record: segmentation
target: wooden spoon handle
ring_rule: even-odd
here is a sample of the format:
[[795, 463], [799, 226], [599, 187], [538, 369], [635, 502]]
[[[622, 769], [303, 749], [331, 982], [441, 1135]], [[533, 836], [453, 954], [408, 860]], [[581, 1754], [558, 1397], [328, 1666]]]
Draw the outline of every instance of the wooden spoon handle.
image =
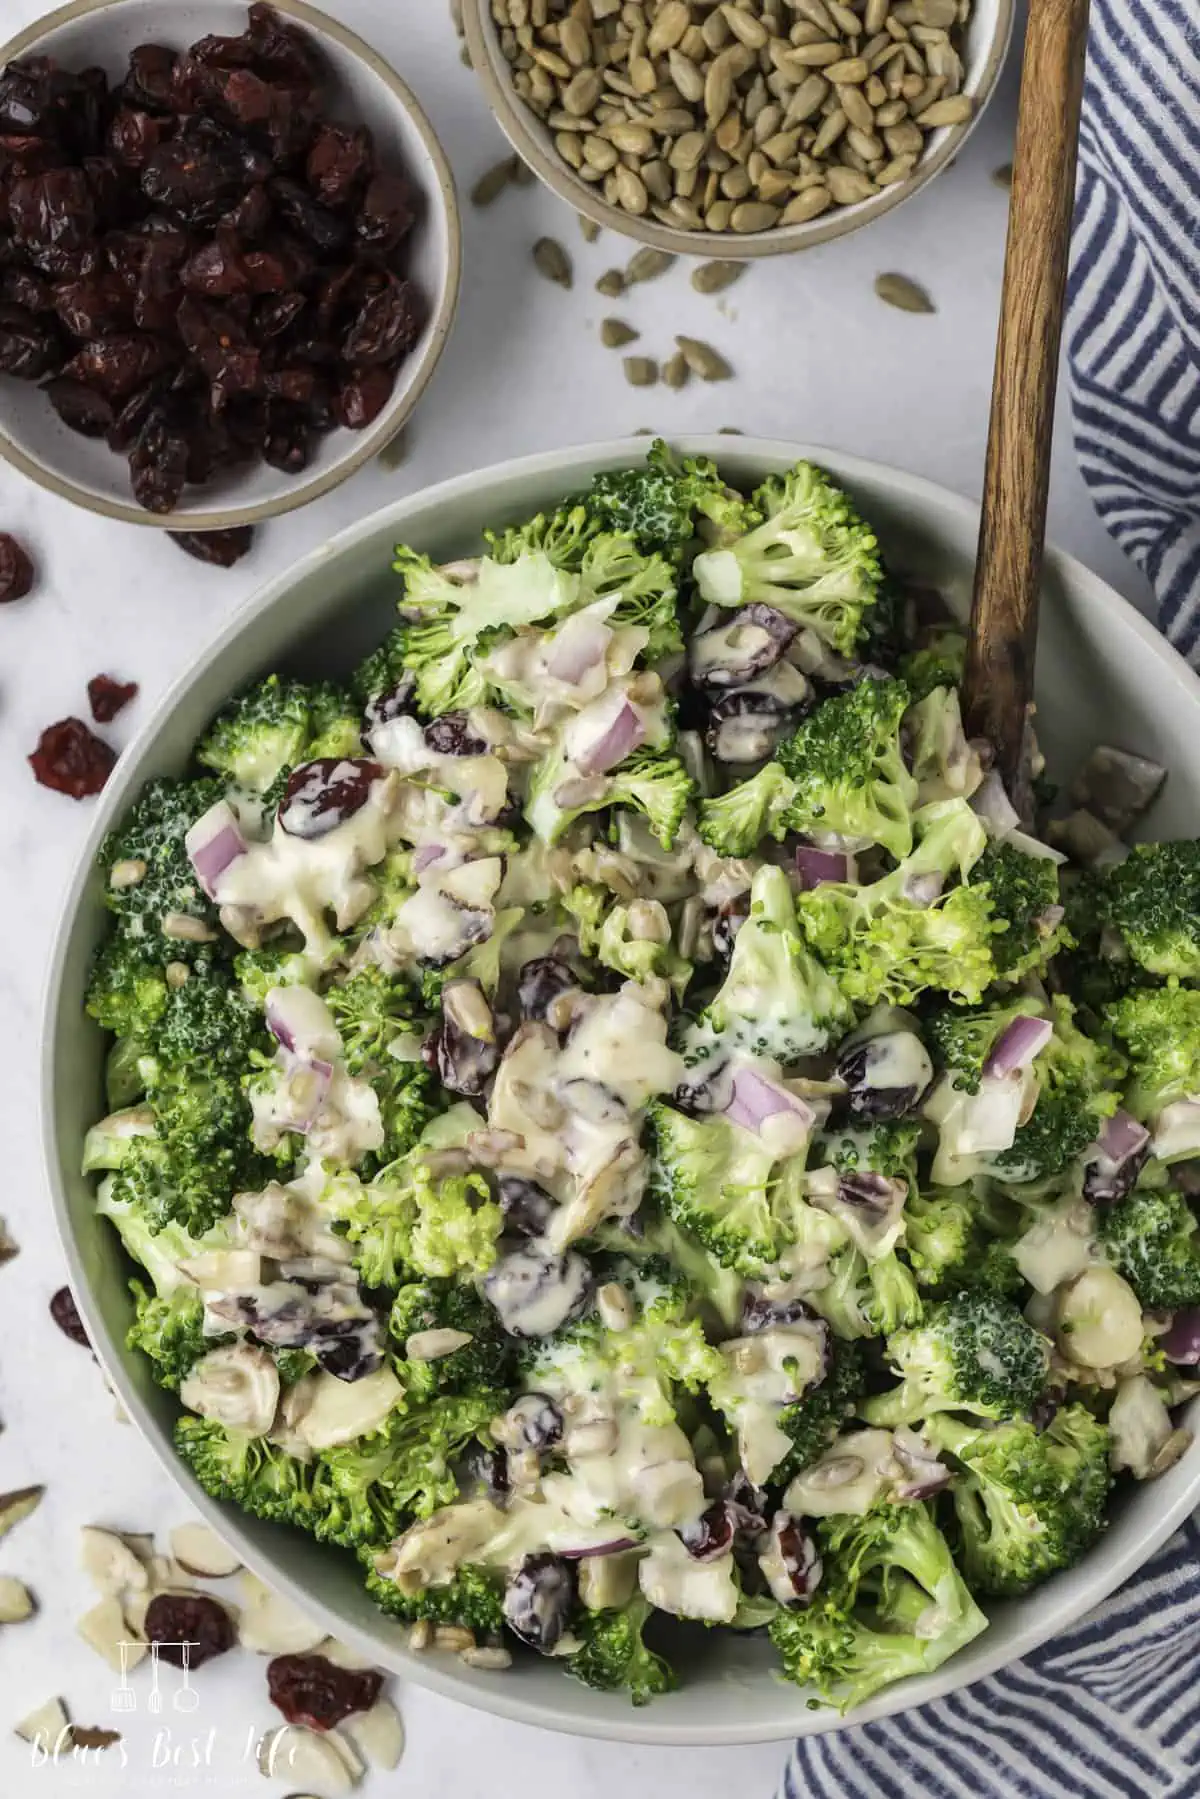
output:
[[1056, 386], [1074, 192], [1078, 127], [1081, 106], [1089, 0], [1030, 0], [1018, 115], [1011, 198], [974, 589], [964, 683], [964, 710], [968, 731], [992, 742], [1016, 804], [1024, 784], [1023, 751], [1032, 692]]

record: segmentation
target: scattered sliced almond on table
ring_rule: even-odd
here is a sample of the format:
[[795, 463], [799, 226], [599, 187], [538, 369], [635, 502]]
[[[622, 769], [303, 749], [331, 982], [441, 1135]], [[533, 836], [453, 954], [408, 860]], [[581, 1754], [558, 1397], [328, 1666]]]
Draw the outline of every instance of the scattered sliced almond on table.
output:
[[239, 1556], [206, 1524], [196, 1522], [179, 1525], [170, 1534], [171, 1551], [175, 1561], [185, 1573], [201, 1578], [216, 1579], [229, 1577], [241, 1571], [242, 1563]]
[[289, 1600], [273, 1592], [252, 1574], [242, 1574], [241, 1583], [245, 1604], [239, 1627], [239, 1639], [243, 1646], [257, 1653], [266, 1655], [303, 1654], [315, 1650], [325, 1639], [327, 1633]]

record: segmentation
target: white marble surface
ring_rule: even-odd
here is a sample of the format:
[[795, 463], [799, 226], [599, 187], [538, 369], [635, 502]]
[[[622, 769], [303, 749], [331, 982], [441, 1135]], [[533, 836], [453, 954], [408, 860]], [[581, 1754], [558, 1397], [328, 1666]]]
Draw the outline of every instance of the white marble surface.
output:
[[[4, 1027], [0, 1125], [7, 1173], [0, 1205], [22, 1247], [22, 1258], [0, 1274], [0, 1489], [44, 1481], [49, 1498], [2, 1546], [0, 1567], [28, 1579], [42, 1606], [36, 1622], [0, 1633], [0, 1793], [15, 1799], [68, 1789], [102, 1798], [267, 1790], [244, 1755], [247, 1733], [272, 1721], [260, 1666], [234, 1656], [203, 1671], [201, 1710], [191, 1718], [147, 1713], [145, 1675], [138, 1680], [139, 1712], [121, 1721], [129, 1761], [35, 1770], [7, 1726], [50, 1695], [63, 1694], [81, 1723], [109, 1722], [110, 1674], [74, 1634], [74, 1619], [90, 1601], [75, 1568], [77, 1527], [91, 1520], [140, 1531], [180, 1520], [185, 1508], [130, 1428], [118, 1424], [98, 1373], [48, 1322], [45, 1302], [62, 1277], [35, 1136], [34, 1088], [40, 990], [54, 918], [88, 811], [35, 786], [23, 761], [47, 721], [86, 709], [85, 680], [100, 669], [141, 683], [141, 696], [113, 732], [123, 742], [228, 611], [313, 544], [401, 491], [508, 456], [649, 426], [667, 432], [728, 426], [829, 444], [906, 466], [973, 496], [980, 484], [1006, 203], [988, 173], [1009, 156], [1014, 84], [1012, 67], [999, 98], [959, 164], [923, 195], [866, 232], [795, 259], [754, 267], [721, 308], [692, 294], [681, 269], [613, 309], [593, 293], [592, 280], [627, 250], [612, 238], [584, 247], [571, 217], [540, 189], [510, 192], [486, 215], [466, 209], [467, 277], [458, 331], [411, 433], [411, 457], [398, 473], [372, 468], [324, 502], [264, 530], [252, 557], [231, 573], [203, 569], [154, 532], [118, 527], [73, 510], [0, 467], [0, 528], [20, 531], [42, 570], [35, 597], [0, 612], [0, 1007]], [[783, 1748], [694, 1753], [580, 1743], [495, 1722], [411, 1689], [399, 1694], [411, 1738], [402, 1773], [366, 1789], [490, 1799], [499, 1791], [530, 1799], [589, 1798], [618, 1789], [624, 1799], [649, 1799], [665, 1790], [696, 1799], [771, 1793]], [[335, 0], [338, 15], [368, 35], [405, 72], [427, 105], [465, 188], [503, 147], [458, 53], [441, 0]], [[597, 320], [610, 308], [640, 327], [646, 352], [660, 352], [679, 328], [707, 336], [729, 354], [739, 377], [727, 387], [634, 393], [596, 339]], [[1073, 464], [1064, 417], [1051, 498], [1051, 535], [1136, 599], [1141, 585], [1097, 524]], [[871, 293], [875, 273], [895, 268], [927, 284], [938, 314], [918, 319], [885, 308]], [[528, 260], [531, 242], [548, 230], [571, 246], [579, 278], [570, 296], [538, 280]], [[45, 9], [35, 0], [3, 0], [3, 24], [15, 30]], [[201, 1767], [192, 1766], [190, 1738], [201, 1738]]]

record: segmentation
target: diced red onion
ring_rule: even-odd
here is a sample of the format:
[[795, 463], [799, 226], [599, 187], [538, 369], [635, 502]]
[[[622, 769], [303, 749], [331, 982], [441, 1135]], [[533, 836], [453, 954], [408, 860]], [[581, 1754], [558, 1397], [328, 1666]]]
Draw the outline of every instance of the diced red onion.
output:
[[1003, 841], [1020, 828], [1020, 818], [1010, 799], [998, 773], [993, 770], [988, 773], [970, 801], [972, 809], [993, 837]]
[[803, 1101], [749, 1067], [740, 1067], [734, 1074], [731, 1086], [731, 1096], [723, 1110], [728, 1121], [758, 1134], [768, 1119], [781, 1114], [788, 1114], [807, 1129], [811, 1128], [815, 1115]]
[[1097, 1137], [1097, 1144], [1102, 1152], [1116, 1162], [1124, 1161], [1144, 1147], [1149, 1141], [1149, 1130], [1125, 1111], [1119, 1108], [1111, 1117], [1106, 1120]]
[[1168, 1361], [1180, 1366], [1195, 1366], [1200, 1364], [1200, 1308], [1181, 1308], [1175, 1313], [1169, 1330], [1155, 1340], [1156, 1346], [1162, 1350]]
[[825, 883], [845, 883], [851, 880], [851, 859], [848, 855], [801, 844], [795, 851], [795, 865], [803, 890], [811, 890]]
[[420, 873], [425, 869], [443, 858], [446, 852], [444, 847], [434, 844], [425, 844], [416, 848], [413, 854], [412, 865], [414, 873]]
[[636, 1539], [626, 1536], [598, 1545], [556, 1549], [556, 1553], [566, 1560], [578, 1560], [593, 1557], [603, 1557], [624, 1552], [637, 1547]]
[[902, 1180], [889, 1178], [877, 1172], [866, 1170], [858, 1170], [838, 1175], [837, 1196], [843, 1203], [881, 1216], [886, 1215], [898, 1200], [901, 1204], [907, 1193], [907, 1184]]
[[944, 885], [944, 877], [936, 871], [908, 876], [903, 884], [903, 897], [911, 904], [923, 909], [933, 905], [941, 895]]
[[571, 616], [555, 635], [553, 646], [546, 665], [548, 673], [555, 679], [569, 685], [576, 685], [584, 675], [603, 661], [613, 634], [609, 627], [595, 617], [584, 612]]
[[645, 741], [646, 728], [640, 714], [628, 700], [624, 700], [620, 709], [601, 737], [583, 754], [577, 757], [577, 765], [584, 774], [603, 774], [619, 764]]
[[1038, 1017], [1022, 1015], [1013, 1020], [1001, 1033], [986, 1060], [983, 1069], [983, 1074], [1003, 1078], [1029, 1066], [1045, 1046], [1054, 1032], [1051, 1021]]
[[276, 1001], [273, 993], [268, 997], [265, 1009], [265, 1020], [269, 1030], [276, 1040], [287, 1052], [295, 1051], [295, 1041], [294, 1034], [282, 1008]]
[[218, 801], [186, 833], [185, 845], [189, 859], [204, 892], [211, 899], [216, 897], [217, 882], [226, 869], [246, 852], [248, 846], [241, 832], [236, 815], [226, 801]]

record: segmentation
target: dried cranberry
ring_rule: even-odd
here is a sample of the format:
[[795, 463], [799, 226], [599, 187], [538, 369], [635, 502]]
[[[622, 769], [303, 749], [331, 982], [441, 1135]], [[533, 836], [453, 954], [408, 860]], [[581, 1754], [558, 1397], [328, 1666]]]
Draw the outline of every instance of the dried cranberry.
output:
[[88, 342], [62, 368], [63, 375], [95, 387], [109, 398], [116, 400], [126, 398], [171, 364], [176, 354], [172, 345], [162, 338], [135, 332], [128, 332]]
[[323, 205], [336, 209], [351, 206], [362, 184], [373, 170], [373, 149], [370, 133], [365, 129], [353, 131], [328, 122], [319, 128], [307, 158], [306, 174], [309, 187]]
[[485, 755], [488, 746], [485, 741], [471, 729], [469, 715], [464, 711], [453, 711], [442, 715], [425, 726], [423, 733], [425, 743], [431, 751], [441, 755], [471, 757]]
[[116, 762], [115, 752], [92, 732], [84, 721], [72, 716], [49, 727], [42, 733], [36, 750], [28, 759], [38, 783], [78, 800], [95, 795], [101, 791]]
[[226, 144], [179, 138], [156, 146], [147, 156], [142, 167], [140, 186], [145, 199], [174, 211], [189, 224], [212, 223], [239, 198], [246, 184], [242, 163], [234, 147]]
[[250, 188], [231, 210], [225, 214], [220, 222], [248, 241], [258, 239], [266, 233], [272, 218], [272, 209], [265, 187], [257, 185]]
[[320, 205], [300, 183], [289, 177], [278, 177], [269, 182], [269, 191], [277, 211], [284, 220], [324, 256], [333, 256], [347, 247], [350, 239], [350, 229], [346, 220], [328, 208]]
[[85, 273], [97, 263], [92, 243], [97, 225], [94, 200], [82, 169], [60, 168], [16, 179], [8, 190], [9, 215], [15, 242], [44, 274], [67, 276]]
[[109, 448], [117, 453], [126, 453], [135, 442], [151, 410], [157, 401], [162, 398], [166, 390], [166, 385], [161, 376], [135, 393], [116, 413], [106, 439]]
[[127, 331], [130, 320], [127, 296], [121, 282], [111, 270], [101, 270], [87, 278], [58, 284], [53, 293], [54, 308], [67, 331], [76, 338], [87, 341]]
[[173, 102], [172, 79], [177, 59], [175, 51], [164, 46], [152, 43], [139, 46], [130, 54], [128, 70], [120, 92], [123, 99], [132, 106], [170, 112]]
[[493, 1504], [499, 1507], [506, 1505], [510, 1492], [510, 1479], [507, 1455], [503, 1449], [487, 1449], [477, 1446], [468, 1452], [466, 1460], [468, 1472], [483, 1489], [485, 1495]]
[[69, 428], [86, 437], [99, 438], [106, 437], [114, 422], [114, 411], [112, 403], [106, 396], [78, 381], [59, 377], [48, 382], [43, 389], [61, 419]]
[[498, 1064], [499, 1048], [495, 1023], [490, 1006], [478, 982], [470, 979], [447, 982], [441, 997], [441, 1023], [425, 1047], [425, 1059], [436, 1072], [443, 1088], [467, 1097], [477, 1097], [483, 1093]]
[[138, 683], [120, 683], [107, 675], [101, 674], [91, 679], [88, 684], [89, 699], [93, 716], [98, 723], [109, 723], [135, 698], [139, 690]]
[[86, 1329], [79, 1314], [70, 1288], [64, 1286], [53, 1294], [49, 1303], [50, 1314], [60, 1331], [74, 1343], [90, 1351], [91, 1345]]
[[732, 1509], [724, 1499], [718, 1499], [693, 1523], [679, 1529], [677, 1533], [691, 1557], [699, 1561], [715, 1560], [732, 1548], [735, 1531], [735, 1521]]
[[337, 421], [347, 429], [360, 430], [369, 427], [382, 412], [391, 398], [395, 384], [394, 371], [379, 367], [366, 370], [362, 375], [352, 378], [343, 385], [335, 399], [334, 408]]
[[392, 364], [408, 352], [419, 338], [424, 320], [420, 297], [412, 284], [389, 275], [384, 286], [377, 292], [369, 295], [343, 341], [342, 352], [347, 362], [362, 369], [384, 364]]
[[47, 136], [54, 135], [57, 112], [64, 85], [62, 76], [48, 58], [34, 57], [9, 64], [0, 75], [0, 132]]
[[362, 758], [321, 758], [298, 767], [289, 778], [279, 812], [279, 824], [291, 835], [307, 839], [323, 837], [351, 817], [367, 802], [372, 783], [384, 774], [378, 763]]
[[30, 594], [35, 578], [35, 570], [31, 559], [24, 547], [10, 534], [0, 532], [0, 604], [19, 600]]
[[391, 688], [371, 698], [365, 708], [365, 722], [369, 730], [409, 713], [413, 694], [415, 690], [415, 678], [407, 673]]
[[38, 318], [20, 306], [0, 306], [0, 372], [20, 379], [36, 380], [58, 369], [63, 361], [62, 343], [54, 323], [43, 316]]
[[171, 540], [188, 555], [211, 566], [231, 568], [252, 550], [255, 528], [247, 526], [230, 528], [222, 531], [169, 533]]
[[360, 242], [373, 251], [386, 254], [394, 250], [413, 228], [417, 215], [416, 199], [412, 188], [404, 177], [389, 173], [379, 173], [369, 184], [356, 224], [356, 232]]
[[504, 1175], [497, 1181], [497, 1191], [507, 1230], [532, 1237], [543, 1237], [557, 1208], [551, 1196], [536, 1183], [518, 1176]]
[[712, 926], [712, 936], [714, 949], [719, 956], [726, 960], [731, 955], [734, 941], [738, 931], [749, 915], [749, 896], [745, 895], [720, 907]]
[[0, 306], [15, 306], [36, 314], [53, 309], [54, 303], [54, 290], [50, 282], [30, 270], [20, 267], [0, 268]]
[[523, 1019], [539, 1021], [544, 1020], [552, 1002], [562, 994], [579, 986], [578, 974], [564, 958], [556, 955], [547, 955], [526, 961], [519, 971], [517, 990], [518, 1002]]
[[158, 1658], [176, 1667], [197, 1668], [233, 1647], [235, 1635], [232, 1619], [224, 1606], [211, 1596], [161, 1593], [151, 1599], [145, 1614], [144, 1633], [149, 1642], [156, 1645]]
[[256, 64], [277, 81], [285, 83], [301, 93], [313, 92], [318, 82], [318, 72], [308, 40], [300, 30], [281, 18], [272, 6], [257, 0], [249, 9], [246, 38], [252, 47]]
[[276, 1657], [268, 1664], [267, 1675], [270, 1698], [289, 1723], [323, 1731], [330, 1730], [348, 1716], [370, 1710], [379, 1696], [384, 1676], [374, 1669], [349, 1669], [338, 1666], [319, 1654], [290, 1654]]
[[141, 170], [151, 153], [169, 138], [173, 130], [173, 121], [158, 115], [130, 107], [122, 107], [115, 114], [109, 127], [109, 146], [115, 161], [127, 169]]
[[306, 415], [295, 407], [272, 405], [269, 415], [270, 422], [263, 449], [264, 460], [270, 466], [290, 474], [299, 474], [309, 465], [312, 452], [312, 432]]
[[549, 1553], [527, 1555], [509, 1584], [504, 1598], [504, 1615], [509, 1628], [524, 1641], [543, 1654], [550, 1654], [565, 1634], [576, 1596], [575, 1574], [570, 1564], [562, 1558]]
[[165, 405], [155, 402], [139, 431], [129, 457], [132, 486], [135, 498], [147, 510], [161, 516], [170, 513], [178, 504], [187, 481], [190, 451], [189, 439], [180, 422]]
[[759, 1288], [752, 1284], [747, 1287], [743, 1302], [741, 1328], [744, 1333], [753, 1334], [773, 1328], [786, 1328], [801, 1323], [818, 1322], [818, 1315], [802, 1298], [771, 1299]]

